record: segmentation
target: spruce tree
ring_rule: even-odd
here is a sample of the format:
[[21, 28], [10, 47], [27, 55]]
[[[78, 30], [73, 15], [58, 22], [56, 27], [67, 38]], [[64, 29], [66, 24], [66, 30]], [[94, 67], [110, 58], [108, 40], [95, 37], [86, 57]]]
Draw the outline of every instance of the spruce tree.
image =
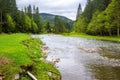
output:
[[80, 2], [77, 10], [76, 21], [81, 13], [82, 15], [82, 10]]
[[30, 4], [27, 8], [27, 12], [28, 16], [32, 19], [32, 8]]
[[47, 22], [46, 25], [46, 30], [48, 34], [49, 32], [50, 34], [51, 30], [50, 22]]
[[37, 25], [38, 27], [38, 33], [41, 33], [42, 29], [40, 16], [39, 12], [39, 8], [37, 7], [38, 8], [34, 8], [33, 19]]

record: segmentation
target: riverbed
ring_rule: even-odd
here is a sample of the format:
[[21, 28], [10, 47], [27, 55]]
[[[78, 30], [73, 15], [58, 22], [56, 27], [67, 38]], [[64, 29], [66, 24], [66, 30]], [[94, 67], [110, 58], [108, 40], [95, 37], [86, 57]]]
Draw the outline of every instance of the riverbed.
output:
[[120, 43], [118, 43], [107, 41], [103, 41], [99, 40], [82, 38], [72, 37], [67, 37], [59, 35], [45, 34], [47, 35], [33, 35], [33, 37], [38, 38], [40, 38], [47, 47], [48, 45], [48, 49], [45, 51], [48, 55], [47, 59], [48, 61], [52, 61], [54, 59], [58, 58], [60, 59], [59, 63], [56, 63], [56, 65], [58, 69], [61, 73], [62, 77], [62, 80], [120, 80]]

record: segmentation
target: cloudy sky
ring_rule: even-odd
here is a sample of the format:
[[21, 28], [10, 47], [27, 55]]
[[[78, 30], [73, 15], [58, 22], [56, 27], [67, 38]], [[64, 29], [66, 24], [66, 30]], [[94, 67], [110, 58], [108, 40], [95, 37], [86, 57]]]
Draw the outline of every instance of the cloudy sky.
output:
[[52, 14], [65, 16], [73, 20], [75, 20], [76, 16], [77, 8], [79, 3], [81, 3], [83, 9], [84, 9], [86, 2], [86, 0], [16, 0], [17, 2], [18, 7], [20, 10], [26, 6], [30, 5], [28, 4], [35, 5], [38, 7], [39, 7], [40, 13], [52, 13]]

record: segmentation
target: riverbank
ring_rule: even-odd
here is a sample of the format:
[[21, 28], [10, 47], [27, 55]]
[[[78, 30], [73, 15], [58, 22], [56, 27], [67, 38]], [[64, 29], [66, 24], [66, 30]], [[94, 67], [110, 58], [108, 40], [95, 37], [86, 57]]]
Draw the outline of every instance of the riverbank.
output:
[[[42, 41], [50, 48], [46, 51], [49, 52], [47, 60], [52, 60], [55, 58], [59, 58], [60, 60], [60, 62], [56, 65], [60, 68], [58, 68], [61, 73], [62, 77], [62, 80], [120, 80], [120, 59], [119, 61], [120, 57], [120, 43], [116, 43], [108, 41], [103, 41], [91, 39], [80, 38], [72, 37], [68, 37], [59, 35], [49, 34], [46, 34], [42, 35], [33, 35], [33, 36], [42, 40]], [[92, 49], [92, 53], [91, 51]]]
[[34, 39], [30, 36], [26, 34], [1, 34], [0, 37], [0, 78], [4, 78], [4, 80], [12, 80], [18, 78], [20, 80], [31, 80], [31, 78], [27, 75], [27, 71], [28, 71], [34, 75], [38, 80], [60, 80], [60, 73], [54, 66], [43, 60], [43, 53], [40, 47], [42, 44], [42, 42], [38, 39]]
[[62, 35], [66, 36], [79, 37], [91, 39], [94, 39], [107, 41], [120, 42], [120, 37], [112, 36], [97, 36], [89, 35], [84, 33], [80, 33], [72, 32], [70, 33], [63, 33]]

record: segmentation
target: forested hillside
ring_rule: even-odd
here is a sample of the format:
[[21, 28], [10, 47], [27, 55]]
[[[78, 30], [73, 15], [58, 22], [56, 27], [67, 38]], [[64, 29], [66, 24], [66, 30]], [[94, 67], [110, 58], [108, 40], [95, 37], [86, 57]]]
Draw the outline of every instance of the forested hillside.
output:
[[24, 7], [22, 10], [18, 10], [16, 3], [16, 0], [0, 0], [0, 33], [16, 33], [20, 32], [25, 33], [48, 33], [52, 32], [59, 33], [66, 31], [64, 32], [68, 32], [70, 31], [69, 24], [68, 22], [62, 19], [58, 19], [61, 20], [60, 23], [61, 24], [63, 25], [60, 27], [65, 27], [61, 29], [61, 32], [57, 32], [56, 29], [59, 29], [56, 27], [58, 27], [57, 25], [55, 26], [54, 27], [55, 23], [52, 25], [51, 26], [50, 22], [45, 22], [40, 19], [40, 15], [39, 8], [34, 5], [35, 6], [27, 5], [29, 6], [25, 5], [28, 7]]
[[[73, 28], [73, 23], [75, 22], [71, 20], [66, 17], [63, 16], [60, 16], [60, 15], [54, 15], [54, 14], [50, 14], [50, 13], [40, 13], [40, 17], [43, 22], [43, 26], [47, 26], [45, 27], [46, 29], [45, 29], [46, 31], [43, 31], [43, 32], [46, 32], [47, 31], [47, 32], [62, 33], [62, 32], [69, 32], [72, 31]], [[56, 16], [59, 17], [60, 22], [58, 23], [58, 25], [55, 24], [56, 20], [58, 21], [58, 19], [55, 18]], [[59, 28], [59, 26], [61, 27]], [[61, 29], [61, 31], [59, 29]], [[50, 27], [50, 30], [49, 27]], [[65, 27], [63, 28], [63, 27]], [[51, 30], [51, 31], [50, 31]]]
[[87, 0], [87, 3], [85, 8], [83, 12], [81, 12], [81, 10], [80, 6], [79, 6], [77, 15], [79, 14], [79, 16], [77, 16], [77, 20], [76, 21], [74, 25], [74, 28], [75, 32], [81, 33], [85, 33], [93, 35], [110, 36], [120, 36], [120, 0]]
[[[48, 13], [40, 13], [40, 16], [42, 20], [47, 21], [51, 23], [54, 23], [54, 20], [56, 15]], [[57, 15], [58, 16], [69, 23], [73, 23], [74, 22], [70, 19], [68, 19], [68, 18], [63, 16]]]

